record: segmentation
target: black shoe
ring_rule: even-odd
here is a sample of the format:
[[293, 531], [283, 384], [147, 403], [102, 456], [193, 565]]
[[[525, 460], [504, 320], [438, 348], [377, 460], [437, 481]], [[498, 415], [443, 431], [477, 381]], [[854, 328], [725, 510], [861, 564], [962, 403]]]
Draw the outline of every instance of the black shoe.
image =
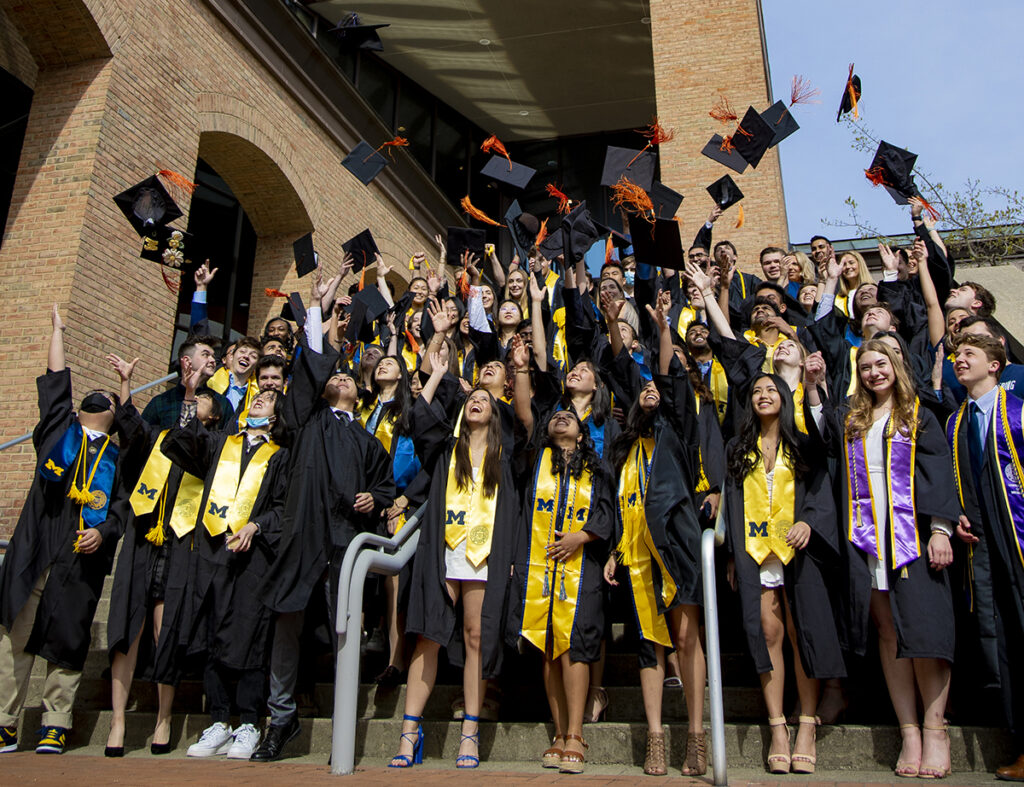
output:
[[165, 743], [151, 743], [151, 755], [160, 755], [169, 754], [172, 750], [170, 742]]
[[387, 689], [396, 688], [405, 682], [405, 677], [403, 672], [393, 665], [389, 665], [382, 673], [375, 677], [374, 682], [382, 688]]
[[124, 756], [124, 746], [114, 747], [110, 746], [106, 746], [104, 750], [104, 757], [117, 758]]
[[285, 725], [270, 725], [266, 728], [263, 739], [251, 757], [251, 761], [268, 762], [279, 760], [283, 755], [284, 746], [298, 736], [301, 728], [297, 717], [293, 716]]

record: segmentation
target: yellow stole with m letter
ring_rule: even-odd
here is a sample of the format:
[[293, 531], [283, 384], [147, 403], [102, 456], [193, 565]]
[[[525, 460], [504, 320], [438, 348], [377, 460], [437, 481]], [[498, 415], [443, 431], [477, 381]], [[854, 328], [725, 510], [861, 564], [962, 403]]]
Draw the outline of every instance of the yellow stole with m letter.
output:
[[483, 461], [480, 466], [478, 479], [471, 482], [469, 488], [460, 488], [456, 474], [456, 452], [453, 446], [448, 470], [445, 500], [446, 513], [445, 526], [445, 541], [448, 548], [453, 550], [466, 539], [466, 558], [476, 569], [488, 558], [491, 548], [496, 511], [497, 489], [492, 497], [485, 496], [483, 489]]
[[786, 537], [795, 517], [795, 480], [788, 454], [780, 444], [774, 468], [772, 490], [768, 490], [761, 438], [758, 437], [758, 447], [762, 457], [743, 480], [743, 517], [746, 552], [760, 565], [773, 553], [786, 565], [796, 552], [786, 541]]
[[247, 524], [270, 459], [281, 448], [272, 442], [265, 442], [260, 446], [247, 464], [244, 474], [241, 473], [241, 462], [245, 433], [227, 436], [219, 458], [203, 518], [206, 529], [212, 536], [219, 536], [229, 529], [234, 534]]
[[164, 430], [159, 435], [150, 453], [138, 482], [129, 500], [136, 517], [148, 514], [159, 505], [157, 520], [145, 538], [158, 547], [163, 544], [164, 538], [163, 524], [169, 524], [179, 539], [194, 529], [204, 489], [203, 480], [188, 473], [183, 473], [172, 508], [169, 523], [165, 515], [167, 500], [167, 481], [172, 464], [171, 460], [161, 452], [161, 445], [168, 431]]

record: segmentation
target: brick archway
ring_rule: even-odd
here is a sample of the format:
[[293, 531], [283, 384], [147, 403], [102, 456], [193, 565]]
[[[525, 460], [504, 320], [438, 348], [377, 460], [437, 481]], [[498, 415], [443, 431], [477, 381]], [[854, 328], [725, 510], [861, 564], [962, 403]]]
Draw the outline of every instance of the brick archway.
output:
[[112, 57], [131, 30], [133, 19], [125, 13], [123, 5], [114, 0], [35, 0], [28, 2], [21, 0], [0, 0], [0, 7], [18, 30], [40, 68], [62, 68], [90, 60]]

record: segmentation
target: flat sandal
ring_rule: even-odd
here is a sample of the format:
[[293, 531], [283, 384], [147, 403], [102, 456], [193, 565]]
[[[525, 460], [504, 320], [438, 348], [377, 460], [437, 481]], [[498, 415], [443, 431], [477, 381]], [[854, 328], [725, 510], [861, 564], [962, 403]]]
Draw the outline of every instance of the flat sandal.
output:
[[[585, 768], [585, 756], [583, 752], [569, 751], [567, 748], [563, 753], [560, 763], [559, 770], [560, 773], [583, 773]], [[582, 736], [574, 734], [567, 734], [565, 737], [567, 747], [569, 740], [575, 740], [579, 741], [584, 750], [589, 749], [588, 745]]]

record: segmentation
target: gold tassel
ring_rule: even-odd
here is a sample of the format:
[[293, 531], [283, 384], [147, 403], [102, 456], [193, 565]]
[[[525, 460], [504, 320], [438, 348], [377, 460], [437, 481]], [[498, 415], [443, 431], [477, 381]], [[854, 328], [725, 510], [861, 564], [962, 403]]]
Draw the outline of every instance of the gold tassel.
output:
[[73, 546], [73, 553], [80, 553], [80, 543], [83, 536], [79, 535], [76, 539]]
[[144, 538], [155, 546], [159, 547], [163, 545], [165, 541], [164, 527], [158, 523], [151, 528]]
[[95, 500], [95, 494], [89, 491], [80, 489], [77, 484], [73, 482], [67, 493], [67, 497], [77, 504], [82, 505], [87, 505]]
[[741, 204], [738, 209], [737, 224], [736, 222], [735, 228], [740, 228], [744, 225], [745, 219], [744, 209]]

